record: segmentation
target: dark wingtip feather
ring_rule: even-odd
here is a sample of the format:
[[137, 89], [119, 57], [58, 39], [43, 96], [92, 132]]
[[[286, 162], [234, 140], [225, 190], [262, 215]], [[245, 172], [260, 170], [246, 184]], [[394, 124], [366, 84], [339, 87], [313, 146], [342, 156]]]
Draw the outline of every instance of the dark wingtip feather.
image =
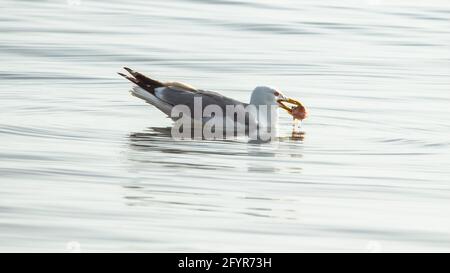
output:
[[131, 69], [127, 67], [123, 67], [126, 71], [133, 75], [136, 73], [137, 72], [135, 72]]
[[119, 75], [136, 84], [138, 84], [138, 82], [135, 78], [131, 77], [119, 72], [117, 72]]
[[127, 67], [123, 67], [126, 71], [130, 73], [137, 81], [146, 86], [148, 85], [152, 87], [151, 88], [155, 89], [153, 88], [163, 87], [164, 85], [164, 84], [156, 80], [150, 78], [141, 73], [135, 71]]

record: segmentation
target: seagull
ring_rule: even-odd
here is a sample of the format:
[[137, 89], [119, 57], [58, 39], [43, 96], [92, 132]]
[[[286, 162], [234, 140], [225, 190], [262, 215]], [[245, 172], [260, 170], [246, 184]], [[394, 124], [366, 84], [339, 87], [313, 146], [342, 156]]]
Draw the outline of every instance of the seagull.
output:
[[[250, 122], [255, 123], [258, 128], [276, 126], [278, 118], [278, 111], [270, 111], [270, 107], [277, 108], [279, 107], [287, 111], [295, 119], [302, 120], [306, 118], [308, 113], [303, 104], [296, 100], [286, 97], [282, 92], [275, 88], [267, 86], [257, 86], [252, 92], [249, 103], [245, 103], [223, 95], [217, 92], [209, 91], [196, 88], [188, 84], [180, 82], [161, 82], [124, 66], [124, 68], [130, 75], [118, 72], [119, 75], [135, 84], [131, 91], [132, 95], [141, 99], [154, 106], [175, 121], [179, 116], [172, 116], [173, 108], [179, 105], [185, 105], [190, 111], [192, 121], [197, 118], [193, 114], [195, 111], [195, 98], [201, 98], [201, 105], [203, 110], [210, 105], [217, 105], [225, 114], [227, 106], [233, 106], [240, 111], [248, 106], [254, 106], [257, 110], [263, 107], [267, 107], [267, 112], [262, 115], [245, 115], [244, 124], [238, 124], [248, 128]], [[217, 116], [201, 116], [200, 119], [203, 124]], [[234, 123], [239, 121], [234, 117]], [[227, 119], [224, 114], [221, 118]], [[291, 103], [293, 106], [286, 105]]]

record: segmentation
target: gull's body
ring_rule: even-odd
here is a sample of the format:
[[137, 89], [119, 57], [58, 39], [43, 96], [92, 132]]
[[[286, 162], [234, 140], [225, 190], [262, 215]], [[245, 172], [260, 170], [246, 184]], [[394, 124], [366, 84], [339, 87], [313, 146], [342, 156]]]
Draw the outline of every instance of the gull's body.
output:
[[[130, 91], [133, 95], [142, 99], [154, 106], [173, 119], [171, 114], [174, 107], [178, 105], [186, 105], [190, 110], [192, 114], [192, 119], [197, 118], [193, 116], [194, 110], [194, 98], [202, 97], [202, 109], [210, 105], [218, 105], [222, 110], [225, 116], [219, 117], [215, 116], [212, 118], [220, 118], [224, 119], [223, 124], [226, 124], [225, 119], [229, 118], [225, 114], [227, 105], [246, 107], [252, 104], [257, 109], [262, 106], [266, 106], [268, 111], [266, 115], [252, 115], [246, 114], [245, 124], [234, 124], [234, 126], [246, 126], [253, 121], [259, 127], [272, 127], [277, 124], [278, 116], [278, 111], [271, 111], [271, 107], [277, 105], [277, 100], [281, 98], [286, 98], [280, 92], [273, 88], [264, 86], [257, 87], [253, 90], [249, 104], [227, 97], [216, 92], [202, 90], [183, 83], [175, 82], [168, 82], [164, 83], [152, 79], [128, 68], [125, 68], [133, 77], [118, 73], [137, 85]], [[201, 117], [203, 123], [211, 119], [211, 117]], [[232, 122], [237, 122], [235, 118]]]

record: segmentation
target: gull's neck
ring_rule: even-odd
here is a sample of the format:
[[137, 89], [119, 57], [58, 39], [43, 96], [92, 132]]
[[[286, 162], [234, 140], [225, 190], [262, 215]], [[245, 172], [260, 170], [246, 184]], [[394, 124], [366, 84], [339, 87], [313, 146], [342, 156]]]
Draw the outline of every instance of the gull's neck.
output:
[[[278, 107], [276, 101], [267, 96], [258, 92], [253, 92], [250, 100], [250, 104], [255, 106], [257, 113], [257, 117], [258, 125], [264, 127], [276, 127], [278, 120]], [[264, 105], [266, 107], [260, 107]]]

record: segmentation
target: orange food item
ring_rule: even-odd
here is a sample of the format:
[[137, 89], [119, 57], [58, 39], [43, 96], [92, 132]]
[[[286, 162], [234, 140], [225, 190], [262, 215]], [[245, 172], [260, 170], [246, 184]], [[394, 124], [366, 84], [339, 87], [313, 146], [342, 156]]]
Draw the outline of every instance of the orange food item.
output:
[[[308, 117], [308, 112], [301, 102], [298, 101], [290, 98], [285, 98], [287, 99], [281, 99], [277, 100], [279, 106], [285, 110], [294, 117], [294, 119], [302, 120]], [[287, 103], [292, 105], [293, 106], [289, 106], [285, 104]]]
[[301, 120], [305, 119], [308, 115], [308, 111], [306, 109], [303, 105], [300, 105], [292, 107], [292, 111], [291, 112], [292, 116], [296, 119]]

